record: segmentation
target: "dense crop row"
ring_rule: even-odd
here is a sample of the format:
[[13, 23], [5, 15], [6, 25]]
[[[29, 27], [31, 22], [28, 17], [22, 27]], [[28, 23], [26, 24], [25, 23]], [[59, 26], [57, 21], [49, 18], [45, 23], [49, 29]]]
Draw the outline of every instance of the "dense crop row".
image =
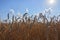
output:
[[[0, 22], [0, 40], [60, 40], [60, 21], [58, 19], [57, 20], [56, 19], [54, 19], [54, 17], [53, 18], [52, 17], [50, 21], [47, 20], [47, 18], [45, 17], [45, 15], [42, 15], [42, 13], [40, 14], [40, 16], [38, 17], [38, 19], [36, 18], [36, 16], [34, 17], [34, 20], [31, 19], [31, 18], [28, 18], [26, 17], [26, 14], [23, 15], [23, 18], [19, 22], [17, 22], [17, 19], [14, 21], [14, 16], [12, 17], [12, 19], [13, 20], [12, 23], [3, 23], [3, 22]], [[40, 21], [39, 19], [43, 19], [43, 21], [42, 22], [37, 22]], [[8, 19], [9, 19], [9, 15], [8, 15]], [[23, 19], [24, 18], [24, 19]], [[22, 21], [23, 20], [23, 21]]]
[[59, 36], [60, 38], [60, 24], [59, 23], [55, 24], [53, 23], [48, 26], [46, 24], [40, 23], [31, 24], [23, 23], [14, 23], [10, 25], [9, 24], [5, 24], [1, 23], [0, 28], [0, 40], [60, 40]]

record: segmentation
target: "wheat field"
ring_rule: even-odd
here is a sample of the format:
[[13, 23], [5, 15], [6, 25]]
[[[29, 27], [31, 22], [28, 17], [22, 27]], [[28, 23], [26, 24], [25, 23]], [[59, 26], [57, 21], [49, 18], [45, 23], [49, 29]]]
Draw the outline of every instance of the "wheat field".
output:
[[[56, 23], [55, 20], [51, 19], [51, 21], [49, 23], [47, 19], [47, 22], [45, 21], [46, 18], [45, 18], [45, 16], [41, 16], [41, 14], [40, 14], [40, 18], [43, 18], [43, 22], [38, 22], [38, 20], [37, 19], [36, 16], [34, 18], [33, 23], [29, 17], [28, 20], [26, 20], [27, 18], [25, 17], [26, 14], [24, 14], [23, 18], [25, 18], [25, 20], [24, 19], [22, 19], [23, 21], [22, 23], [21, 20], [19, 22], [17, 22], [17, 19], [15, 19], [15, 21], [14, 21], [14, 16], [12, 17], [12, 20], [13, 20], [12, 23], [7, 23], [7, 22], [6, 23], [0, 22], [0, 40], [60, 40], [60, 21], [58, 21], [58, 19], [56, 20]], [[8, 16], [8, 19], [9, 19], [9, 16]], [[46, 22], [46, 23], [45, 22]]]

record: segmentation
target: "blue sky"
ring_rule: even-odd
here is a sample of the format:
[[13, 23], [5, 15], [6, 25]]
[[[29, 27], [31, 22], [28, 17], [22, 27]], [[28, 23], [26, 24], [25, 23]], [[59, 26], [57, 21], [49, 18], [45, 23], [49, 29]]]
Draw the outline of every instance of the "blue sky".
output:
[[[7, 15], [7, 12], [8, 14], [10, 10], [13, 9], [16, 15], [19, 11], [22, 15], [23, 14], [25, 13], [25, 9], [28, 8], [29, 12], [29, 14], [33, 14], [44, 11], [46, 9], [50, 8], [51, 6], [52, 10], [52, 14], [50, 15], [59, 15], [60, 13], [60, 0], [55, 0], [56, 2], [53, 7], [52, 5], [51, 5], [45, 2], [48, 0], [0, 0], [0, 14], [2, 19], [5, 19]], [[48, 7], [48, 5], [49, 5], [49, 6]]]

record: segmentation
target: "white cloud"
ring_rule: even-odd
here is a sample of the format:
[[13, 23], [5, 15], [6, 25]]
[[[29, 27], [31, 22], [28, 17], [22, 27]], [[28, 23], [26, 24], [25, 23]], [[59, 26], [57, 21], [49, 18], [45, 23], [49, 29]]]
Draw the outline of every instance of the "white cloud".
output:
[[17, 15], [20, 16], [21, 16], [20, 12], [18, 12]]
[[26, 7], [25, 12], [29, 12], [28, 7], [27, 9]]
[[36, 12], [38, 13], [34, 13], [34, 17], [36, 15], [38, 17], [39, 17], [39, 13], [42, 13], [40, 12]]
[[50, 8], [48, 9], [51, 11], [54, 9]]
[[19, 11], [17, 14], [18, 17], [22, 18], [22, 15]]
[[52, 8], [47, 8], [49, 9], [45, 9], [44, 13], [49, 13], [49, 15], [52, 11]]
[[14, 9], [10, 9], [10, 14], [14, 15], [15, 12]]

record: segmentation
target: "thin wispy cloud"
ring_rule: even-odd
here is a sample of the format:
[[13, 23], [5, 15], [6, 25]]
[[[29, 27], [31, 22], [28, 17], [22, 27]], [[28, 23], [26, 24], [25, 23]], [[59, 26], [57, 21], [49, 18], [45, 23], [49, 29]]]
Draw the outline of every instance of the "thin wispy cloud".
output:
[[14, 9], [10, 9], [10, 14], [14, 15], [15, 13]]
[[27, 9], [26, 7], [25, 12], [28, 13], [29, 11], [28, 7]]
[[54, 10], [51, 8], [47, 8], [49, 9], [45, 9], [44, 13], [52, 14], [50, 13]]

